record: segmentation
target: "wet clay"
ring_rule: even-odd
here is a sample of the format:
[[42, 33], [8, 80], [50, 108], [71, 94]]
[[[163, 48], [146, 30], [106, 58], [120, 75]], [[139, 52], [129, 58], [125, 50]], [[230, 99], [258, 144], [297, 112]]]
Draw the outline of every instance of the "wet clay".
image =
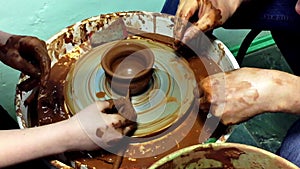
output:
[[[174, 37], [176, 38], [174, 46], [179, 48], [182, 44], [182, 42], [187, 42], [201, 32], [206, 32], [222, 24], [223, 23], [222, 19], [221, 10], [216, 8], [212, 3], [211, 1], [204, 1], [206, 0], [200, 2], [202, 3], [201, 8], [200, 14], [199, 12], [194, 12], [190, 9], [197, 9], [199, 7], [197, 6], [193, 6], [196, 4], [192, 3], [185, 3], [185, 9], [189, 9], [190, 10], [180, 10], [179, 17], [176, 21]], [[191, 22], [195, 26], [188, 26], [191, 24], [187, 24], [187, 22]]]
[[39, 126], [53, 123], [67, 119], [71, 116], [64, 108], [64, 97], [63, 93], [65, 81], [67, 75], [70, 69], [76, 60], [72, 58], [66, 57], [62, 57], [59, 61], [52, 66], [50, 73], [50, 77], [45, 86], [45, 88], [41, 89], [40, 95], [36, 96], [35, 100], [32, 102], [37, 104], [32, 104], [32, 103], [28, 105], [28, 114], [35, 118], [30, 119], [31, 123], [30, 126]]
[[105, 92], [99, 91], [101, 92], [97, 92], [96, 95], [97, 98], [104, 98], [106, 94]]
[[234, 169], [233, 160], [235, 160], [239, 159], [242, 154], [245, 154], [245, 152], [239, 149], [234, 147], [217, 149], [210, 146], [211, 147], [204, 147], [198, 148], [186, 154], [182, 154], [182, 155], [168, 162], [163, 165], [158, 167], [158, 169], [180, 168], [188, 168], [194, 164], [194, 165], [198, 163], [200, 159], [207, 159], [214, 160], [221, 163], [221, 167], [208, 167], [211, 169], [221, 169], [219, 168], [226, 169]]
[[[150, 166], [159, 159], [173, 152], [188, 146], [194, 145], [199, 143], [198, 141], [201, 130], [203, 126], [206, 115], [205, 113], [199, 111], [196, 107], [191, 114], [190, 118], [192, 119], [195, 118], [197, 119], [188, 133], [183, 133], [182, 135], [183, 139], [179, 141], [174, 147], [167, 151], [161, 154], [152, 157], [144, 158], [138, 158], [124, 157], [121, 167], [123, 169], [139, 169], [146, 168]], [[221, 71], [220, 67], [217, 64], [207, 57], [203, 56], [204, 57], [198, 57], [188, 56], [187, 60], [196, 77], [196, 81], [199, 82], [210, 74], [213, 74]], [[101, 154], [94, 153], [90, 154], [93, 158], [83, 158], [79, 156], [73, 156], [73, 160], [76, 160], [78, 165], [80, 164], [87, 165], [91, 168], [95, 167], [96, 168], [112, 168], [112, 166], [116, 160], [118, 156], [112, 154], [106, 153], [105, 155]], [[162, 42], [163, 39], [167, 40], [165, 44], [171, 47], [170, 39], [166, 38], [161, 38], [161, 35], [152, 35], [151, 38], [152, 40], [159, 39], [159, 42]], [[190, 125], [190, 120], [186, 119], [181, 122], [180, 126]], [[216, 132], [216, 137], [220, 136], [224, 131], [224, 126], [221, 126], [222, 129], [220, 129], [222, 132]], [[159, 142], [154, 144], [150, 143], [148, 144], [152, 144], [152, 147], [159, 146]]]
[[219, 161], [223, 164], [223, 168], [226, 169], [234, 169], [234, 168], [233, 164], [231, 160], [234, 159], [239, 159], [239, 158], [241, 154], [245, 154], [246, 153], [242, 151], [237, 148], [225, 148], [221, 149], [212, 151], [209, 151], [209, 153], [205, 154], [205, 157], [208, 159], [213, 159], [217, 161]]
[[[182, 148], [197, 144], [198, 144], [198, 140], [201, 129], [203, 125], [203, 122], [199, 117], [197, 112], [192, 112], [188, 118], [184, 120], [183, 121], [183, 122], [179, 125], [184, 126], [190, 125], [190, 119], [197, 118], [197, 119], [190, 131], [187, 133], [178, 133], [184, 137], [184, 138], [175, 145], [174, 146], [174, 147], [167, 151], [152, 157], [142, 158], [138, 158], [124, 157], [120, 168], [125, 169], [139, 169], [146, 168], [152, 165], [153, 163], [167, 155]], [[84, 159], [82, 155], [77, 156], [73, 154], [73, 156], [71, 159], [75, 160], [79, 163], [84, 164], [82, 165], [87, 165], [91, 168], [112, 168], [112, 166], [116, 160], [118, 156], [108, 153], [102, 154], [98, 152], [90, 152], [90, 156], [94, 157], [92, 158], [87, 158], [88, 156], [87, 154], [85, 158]], [[157, 146], [161, 146], [160, 142], [153, 143], [149, 141], [150, 146], [148, 147], [153, 147], [153, 149]], [[178, 141], [176, 140], [165, 139], [164, 141], [168, 141], [173, 142]], [[136, 151], [140, 151], [138, 147], [136, 147]], [[159, 147], [162, 149], [165, 147]]]
[[[191, 125], [190, 123], [191, 119], [196, 119], [189, 132], [179, 133], [182, 138], [183, 139], [177, 140], [166, 139], [161, 141], [175, 141], [176, 145], [167, 151], [158, 155], [152, 157], [142, 158], [138, 158], [124, 157], [121, 166], [122, 169], [131, 168], [147, 168], [155, 162], [165, 156], [177, 150], [193, 145], [198, 144], [198, 139], [206, 117], [206, 114], [200, 112], [196, 103], [191, 110], [192, 111], [186, 113], [188, 117], [183, 118], [173, 125], [178, 125], [178, 128]], [[58, 92], [64, 88], [64, 80], [71, 66], [75, 61], [71, 59], [63, 58], [52, 67], [51, 74], [60, 72], [60, 76], [52, 76], [49, 81], [46, 93], [49, 93], [48, 99], [50, 99], [49, 105], [45, 104], [47, 108], [46, 113], [38, 112], [38, 121], [43, 122], [36, 125], [51, 123], [68, 118], [68, 115], [63, 104], [64, 97], [62, 92]], [[80, 169], [80, 164], [86, 165], [90, 168], [112, 168], [112, 167], [118, 156], [102, 150], [91, 152], [71, 152], [66, 154], [68, 159], [75, 161], [75, 165]], [[207, 57], [204, 56], [200, 57], [189, 57], [187, 60], [196, 76], [196, 80], [198, 83], [202, 79], [210, 74], [220, 72], [221, 70], [217, 64]], [[161, 38], [166, 36], [156, 34], [152, 34], [151, 39], [160, 39], [160, 44], [164, 39], [168, 40], [164, 44], [170, 46], [170, 38]], [[151, 147], [160, 146], [159, 142], [154, 143], [150, 142]], [[96, 95], [100, 98], [103, 97], [106, 93], [99, 93]]]

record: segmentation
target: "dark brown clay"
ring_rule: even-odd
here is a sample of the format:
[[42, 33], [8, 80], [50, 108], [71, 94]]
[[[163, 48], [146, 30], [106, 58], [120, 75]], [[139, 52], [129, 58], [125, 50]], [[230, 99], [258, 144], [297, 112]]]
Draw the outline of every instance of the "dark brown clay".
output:
[[106, 77], [113, 91], [117, 93], [122, 95], [127, 94], [128, 90], [130, 91], [130, 95], [136, 95], [141, 93], [146, 90], [152, 77], [154, 61], [154, 55], [150, 49], [146, 46], [142, 44], [128, 40], [122, 40], [107, 51], [102, 58], [101, 65], [105, 72]]

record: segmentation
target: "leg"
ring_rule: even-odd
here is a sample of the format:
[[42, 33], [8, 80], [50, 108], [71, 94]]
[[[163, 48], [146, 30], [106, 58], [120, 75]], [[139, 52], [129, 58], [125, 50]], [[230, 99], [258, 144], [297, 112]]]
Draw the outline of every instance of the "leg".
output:
[[299, 38], [300, 40], [300, 34], [299, 32], [279, 31], [271, 31], [272, 35], [273, 38], [276, 43], [277, 46], [287, 62], [290, 67], [295, 75], [300, 75], [300, 68], [299, 63], [300, 65], [299, 58], [300, 58], [299, 51], [300, 43]]
[[223, 25], [224, 28], [231, 29], [249, 29], [264, 30], [299, 31], [300, 27], [300, 15], [296, 14], [295, 7], [297, 0], [290, 0], [286, 1], [278, 0], [267, 0], [263, 1], [259, 0], [252, 0], [243, 2], [231, 18], [229, 18], [227, 22]]
[[[270, 30], [271, 33], [276, 44], [292, 70], [296, 75], [300, 75], [300, 68], [298, 64], [299, 51], [300, 41], [299, 43], [300, 33], [299, 34], [300, 26], [300, 15], [297, 14], [294, 8], [297, 0], [284, 1], [280, 0], [269, 0], [265, 1], [254, 0], [244, 2], [234, 15], [224, 24], [224, 28], [233, 29], [241, 29], [264, 30]], [[236, 60], [240, 59], [238, 56]], [[240, 49], [239, 53], [242, 51]]]
[[176, 13], [179, 2], [179, 0], [166, 0], [164, 5], [161, 11], [161, 13], [167, 13], [165, 14], [175, 15]]
[[299, 167], [300, 167], [300, 127], [300, 119], [299, 119], [292, 125], [283, 141], [281, 146], [277, 153], [280, 156], [294, 163], [295, 164]]
[[[297, 0], [282, 1], [283, 0], [268, 0], [264, 1], [258, 0], [247, 1], [243, 2], [232, 17], [228, 19], [228, 20], [223, 26], [224, 28], [233, 29], [245, 29], [268, 30], [273, 30], [298, 31], [300, 28], [300, 16], [296, 12], [294, 8]], [[160, 12], [165, 13], [175, 16], [179, 2], [179, 0], [165, 0], [164, 6]]]

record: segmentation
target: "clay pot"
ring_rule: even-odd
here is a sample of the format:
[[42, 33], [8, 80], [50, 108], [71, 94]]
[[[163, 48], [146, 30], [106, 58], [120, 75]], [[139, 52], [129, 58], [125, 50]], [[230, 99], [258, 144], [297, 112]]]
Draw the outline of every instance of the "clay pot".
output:
[[129, 91], [130, 95], [137, 95], [142, 93], [149, 87], [149, 83], [152, 77], [153, 71], [154, 59], [154, 55], [151, 50], [146, 46], [142, 44], [128, 40], [122, 40], [107, 51], [104, 55], [101, 61], [101, 64], [105, 72], [105, 75], [113, 91], [119, 94], [124, 95]]

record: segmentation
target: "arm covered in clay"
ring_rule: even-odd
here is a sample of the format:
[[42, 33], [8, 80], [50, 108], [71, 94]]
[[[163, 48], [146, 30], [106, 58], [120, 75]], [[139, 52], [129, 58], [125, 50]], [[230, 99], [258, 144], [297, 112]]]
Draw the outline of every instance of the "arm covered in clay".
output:
[[253, 68], [243, 68], [227, 73], [220, 73], [206, 77], [200, 84], [200, 100], [201, 110], [209, 111], [214, 115], [220, 118], [224, 124], [234, 124], [242, 122], [259, 114], [266, 112], [283, 112], [296, 114], [300, 114], [300, 77], [282, 71]]
[[51, 60], [48, 54], [46, 43], [42, 40], [35, 37], [30, 36], [14, 35], [1, 31], [0, 32], [0, 61], [9, 66], [17, 70], [18, 70], [27, 75], [31, 77], [25, 82], [30, 85], [31, 84], [39, 84], [42, 86], [44, 86], [49, 77], [51, 65]]
[[132, 122], [128, 123], [128, 119], [119, 114], [111, 114], [103, 113], [105, 110], [111, 107], [109, 101], [101, 102], [99, 101], [92, 104], [67, 120], [47, 125], [32, 128], [11, 130], [4, 130], [0, 131], [0, 168], [2, 167], [37, 158], [62, 153], [67, 151], [86, 150], [95, 150], [100, 148], [99, 146], [104, 149], [113, 146], [121, 141], [126, 133], [136, 127], [136, 123]]

